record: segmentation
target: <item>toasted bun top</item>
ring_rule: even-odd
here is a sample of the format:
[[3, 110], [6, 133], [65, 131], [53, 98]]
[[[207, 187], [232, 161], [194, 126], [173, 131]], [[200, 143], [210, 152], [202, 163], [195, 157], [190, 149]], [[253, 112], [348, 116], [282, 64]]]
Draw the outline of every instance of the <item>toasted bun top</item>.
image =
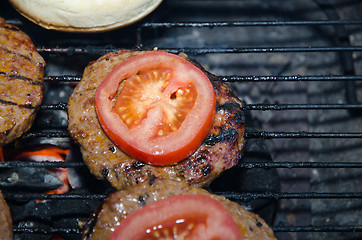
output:
[[50, 29], [69, 32], [99, 32], [106, 31], [125, 26], [135, 22], [144, 17], [158, 7], [162, 0], [10, 0], [10, 3], [24, 16], [33, 22], [47, 29]]

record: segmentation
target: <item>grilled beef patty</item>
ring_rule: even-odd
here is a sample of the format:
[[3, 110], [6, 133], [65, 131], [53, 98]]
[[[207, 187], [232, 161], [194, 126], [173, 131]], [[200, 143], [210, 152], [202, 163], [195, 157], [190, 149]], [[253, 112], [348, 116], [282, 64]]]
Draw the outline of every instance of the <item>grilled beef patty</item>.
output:
[[41, 103], [43, 98], [44, 88], [44, 81], [43, 81], [45, 61], [38, 53], [35, 46], [27, 35], [15, 26], [6, 23], [4, 19], [0, 18], [0, 147], [11, 142], [20, 136], [30, 128]]
[[[130, 57], [144, 53], [139, 51], [122, 50], [106, 54], [86, 67], [81, 80], [70, 97], [68, 105], [68, 126], [70, 134], [80, 145], [83, 158], [85, 163], [93, 174], [100, 179], [107, 179], [116, 189], [123, 189], [127, 187], [154, 177], [164, 178], [187, 182], [196, 186], [206, 186], [223, 171], [232, 167], [237, 163], [241, 155], [244, 144], [244, 118], [242, 110], [242, 103], [233, 93], [227, 85], [219, 81], [212, 75], [203, 70], [200, 65], [195, 62], [192, 63], [202, 69], [209, 77], [213, 84], [216, 96], [216, 113], [213, 126], [208, 136], [199, 148], [190, 156], [175, 165], [161, 166], [148, 165], [129, 156], [116, 147], [103, 130], [97, 118], [95, 107], [95, 90], [108, 73], [118, 65]], [[180, 55], [190, 61], [184, 53]]]
[[164, 179], [154, 179], [139, 184], [124, 190], [116, 192], [110, 195], [85, 226], [83, 230], [82, 239], [108, 239], [111, 233], [121, 220], [134, 211], [150, 203], [167, 198], [172, 196], [184, 194], [200, 194], [209, 196], [217, 200], [227, 208], [238, 227], [244, 240], [260, 240], [275, 239], [274, 234], [270, 227], [258, 215], [248, 211], [236, 203], [229, 200], [222, 196], [218, 195], [212, 194], [205, 190], [200, 188], [193, 187], [186, 183]]
[[4, 198], [3, 197], [1, 190], [0, 191], [0, 239], [3, 240], [12, 240], [13, 238], [12, 220], [10, 210]]

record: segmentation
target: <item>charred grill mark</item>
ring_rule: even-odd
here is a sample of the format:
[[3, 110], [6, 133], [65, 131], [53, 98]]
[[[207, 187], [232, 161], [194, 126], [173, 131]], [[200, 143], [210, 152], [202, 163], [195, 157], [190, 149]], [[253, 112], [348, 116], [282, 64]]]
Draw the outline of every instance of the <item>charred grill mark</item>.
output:
[[10, 134], [11, 130], [9, 128], [8, 130], [1, 132], [0, 133], [0, 138], [6, 136]]
[[89, 221], [84, 225], [82, 229], [83, 229], [83, 236], [86, 238], [84, 239], [88, 239], [90, 238], [97, 221], [97, 217], [101, 209], [99, 207], [96, 212], [92, 214]]
[[119, 176], [119, 171], [118, 173], [119, 169], [117, 168], [118, 167], [112, 169], [112, 175], [116, 177], [117, 181], [119, 181], [121, 176]]
[[117, 151], [116, 148], [117, 147], [112, 146], [108, 148], [110, 149], [109, 150], [113, 153], [115, 153]]
[[104, 61], [108, 62], [113, 57], [111, 56], [119, 55], [115, 52], [111, 53], [107, 53], [111, 55], [108, 55], [108, 57], [101, 58], [95, 61], [99, 63], [100, 63]]
[[192, 163], [195, 164], [198, 165], [196, 164], [203, 165], [206, 161], [206, 156], [208, 153], [208, 151], [202, 150], [204, 151], [200, 151], [197, 155], [196, 158], [196, 162]]
[[245, 122], [245, 118], [244, 111], [241, 111], [240, 105], [238, 103], [234, 102], [228, 102], [230, 103], [220, 104], [216, 106], [216, 111], [225, 110], [234, 113], [234, 117], [237, 122], [237, 124], [244, 124]]
[[209, 136], [204, 140], [204, 144], [211, 145], [215, 145], [215, 144], [220, 142], [229, 140], [235, 138], [239, 133], [239, 131], [235, 129], [231, 128], [227, 128], [229, 129], [222, 130], [218, 135], [213, 136]]
[[211, 164], [208, 164], [202, 168], [203, 174], [205, 176], [209, 175], [212, 170], [212, 168], [213, 168]]
[[145, 163], [144, 163], [140, 161], [135, 161], [132, 165], [133, 168], [138, 169], [143, 168], [141, 167], [145, 166]]
[[211, 82], [220, 81], [221, 81], [220, 78], [217, 77], [217, 76], [209, 74], [207, 74], [208, 77]]
[[20, 57], [25, 58], [27, 60], [36, 64], [40, 64], [36, 62], [27, 56], [24, 55], [18, 52], [15, 52], [3, 47], [3, 46], [0, 45], [0, 48], [4, 51], [9, 52], [7, 53], [13, 54]]
[[256, 226], [257, 225], [258, 227], [262, 227], [264, 225], [259, 221], [257, 220]]
[[103, 168], [102, 172], [102, 176], [106, 179], [107, 179], [109, 173], [109, 169], [107, 168]]
[[245, 113], [244, 111], [240, 112], [239, 111], [235, 113], [235, 118], [237, 122], [237, 124], [245, 124]]
[[12, 74], [8, 75], [8, 74], [4, 72], [0, 72], [0, 76], [1, 75], [12, 78], [19, 80], [27, 81], [34, 85], [41, 86], [43, 86], [43, 83], [39, 81], [34, 81], [34, 79], [28, 78], [20, 75], [16, 75]]
[[145, 199], [141, 194], [141, 197], [140, 195], [138, 199], [142, 207], [146, 205], [146, 203]]
[[0, 103], [7, 105], [11, 105], [16, 106], [16, 105], [22, 108], [30, 109], [34, 110], [38, 108], [39, 106], [40, 105], [33, 106], [30, 104], [19, 104], [15, 102], [6, 101], [1, 99], [0, 98]]
[[238, 103], [234, 102], [227, 102], [229, 103], [222, 104], [218, 104], [216, 107], [216, 111], [222, 110], [222, 109], [230, 111], [234, 111], [236, 109], [240, 109], [240, 105]]
[[17, 27], [13, 25], [6, 25], [8, 24], [0, 26], [0, 28], [1, 28], [13, 31], [19, 31], [21, 30]]
[[156, 176], [152, 174], [149, 179], [149, 185], [152, 186], [156, 179]]

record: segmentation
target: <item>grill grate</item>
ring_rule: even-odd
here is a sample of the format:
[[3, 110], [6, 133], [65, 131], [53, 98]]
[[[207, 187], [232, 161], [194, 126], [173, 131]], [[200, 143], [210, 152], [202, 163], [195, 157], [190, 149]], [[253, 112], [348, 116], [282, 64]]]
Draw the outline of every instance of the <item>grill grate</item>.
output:
[[[226, 21], [213, 18], [215, 11], [206, 12], [199, 9], [205, 5], [212, 9], [213, 4], [218, 5], [221, 1], [166, 1], [151, 16], [140, 23], [125, 30], [119, 30], [119, 35], [106, 34], [93, 36], [89, 35], [85, 36], [45, 32], [25, 20], [16, 13], [10, 11], [8, 22], [18, 25], [25, 30], [30, 28], [36, 30], [34, 34], [28, 34], [38, 42], [38, 51], [52, 62], [56, 58], [79, 58], [86, 59], [83, 65], [103, 54], [123, 48], [153, 49], [154, 42], [166, 42], [158, 48], [174, 53], [182, 51], [196, 58], [215, 71], [222, 81], [229, 83], [237, 90], [242, 83], [253, 85], [268, 84], [301, 83], [306, 84], [318, 82], [323, 84], [352, 82], [356, 84], [352, 94], [358, 95], [357, 89], [362, 78], [361, 72], [351, 73], [348, 69], [357, 69], [361, 61], [362, 39], [353, 45], [345, 45], [346, 38], [340, 39], [341, 27], [349, 29], [349, 34], [361, 36], [362, 19], [349, 19], [339, 20], [335, 19], [317, 20], [288, 20], [277, 17], [281, 11], [285, 16], [286, 11], [278, 10], [273, 4], [279, 2], [267, 3], [263, 1], [226, 1], [220, 11], [231, 11], [236, 20]], [[282, 161], [278, 158], [273, 162], [254, 162], [242, 161], [237, 167], [241, 169], [276, 169], [280, 174], [283, 187], [281, 192], [249, 192], [241, 193], [225, 191], [219, 193], [233, 200], [239, 200], [247, 203], [253, 200], [264, 199], [278, 200], [284, 203], [278, 205], [276, 220], [271, 224], [279, 239], [311, 239], [329, 233], [345, 234], [349, 233], [357, 239], [362, 229], [362, 223], [356, 220], [354, 224], [316, 224], [311, 219], [311, 200], [333, 200], [340, 201], [347, 199], [362, 201], [362, 192], [350, 192], [348, 188], [344, 191], [326, 191], [316, 192], [307, 187], [307, 191], [298, 189], [295, 182], [306, 177], [305, 173], [298, 170], [306, 170], [308, 182], [311, 172], [319, 169], [326, 170], [344, 169], [351, 170], [362, 168], [362, 161], [348, 161], [344, 159], [332, 158], [328, 161], [310, 161], [304, 158], [297, 160], [289, 159]], [[267, 55], [266, 59], [276, 54], [299, 54], [332, 55], [355, 54], [351, 62], [335, 63], [342, 70], [338, 72], [327, 69], [321, 75], [313, 73], [281, 74], [277, 70], [268, 75], [263, 71], [251, 71], [254, 75], [247, 75], [228, 67], [224, 70], [217, 68], [219, 62], [210, 56], [225, 58], [236, 55]], [[207, 41], [201, 43], [192, 41], [200, 35], [194, 35], [196, 30], [224, 29], [229, 32], [244, 29], [252, 31], [259, 29], [267, 32], [257, 37], [268, 35], [268, 29], [277, 27], [288, 30], [301, 27], [321, 30], [331, 44], [327, 46], [308, 45], [310, 40], [305, 38], [303, 42], [294, 44], [276, 39], [281, 45], [276, 47], [267, 40], [264, 44], [257, 38], [254, 44], [247, 39], [245, 46], [232, 45], [236, 40], [224, 40], [232, 43], [221, 43], [213, 39], [211, 44]], [[277, 127], [270, 129], [248, 129], [245, 136], [249, 141], [254, 139], [269, 143], [271, 141], [284, 140], [294, 142], [299, 140], [324, 139], [328, 141], [349, 139], [358, 140], [362, 138], [361, 130], [351, 131], [347, 127], [345, 131], [298, 131], [296, 126], [281, 130]], [[268, 103], [248, 101], [243, 110], [258, 115], [267, 112], [284, 113], [316, 111], [322, 112], [331, 111], [358, 111], [362, 109], [362, 105], [357, 102], [337, 103], [328, 102], [324, 103]], [[102, 201], [107, 194], [80, 194], [74, 193], [59, 195], [5, 191], [4, 195], [7, 200], [18, 200], [49, 199], [72, 200], [82, 199]], [[86, 168], [82, 162], [0, 162], [0, 168], [22, 167], [27, 168]], [[30, 139], [45, 138], [70, 138], [66, 127], [56, 128], [48, 126], [43, 130], [34, 129], [20, 137], [20, 142], [25, 142]], [[55, 233], [72, 234], [80, 234], [79, 229], [65, 226], [48, 228], [36, 227], [17, 227], [13, 231], [18, 234], [23, 233], [30, 235], [39, 234], [51, 235]], [[65, 72], [55, 75], [50, 70], [45, 79], [47, 84], [58, 87], [75, 85], [80, 79], [80, 72], [75, 69], [73, 73]], [[294, 18], [299, 18], [303, 11], [321, 12], [332, 6], [323, 1], [315, 1], [324, 5], [319, 8], [311, 2], [305, 6], [302, 0], [295, 8], [304, 7]], [[301, 225], [285, 224], [289, 221], [276, 222], [285, 216], [300, 217], [299, 211], [308, 212], [307, 222]], [[172, 15], [181, 4], [187, 10], [193, 7], [201, 11], [198, 22], [187, 13], [185, 17]], [[67, 111], [67, 102], [43, 103], [39, 111]], [[350, 1], [335, 1], [335, 6], [343, 9], [350, 5], [362, 8], [361, 4]], [[189, 30], [194, 39], [179, 43], [179, 31]], [[124, 32], [130, 35], [126, 37], [127, 44], [118, 45], [112, 40], [114, 36], [124, 36]], [[251, 14], [259, 13], [269, 13], [264, 16], [272, 20], [255, 20]], [[298, 147], [278, 149], [279, 144], [274, 151], [276, 155], [280, 151], [300, 151]], [[41, 39], [38, 33], [42, 33], [53, 41]], [[66, 43], [58, 45], [59, 41], [54, 40], [60, 36]], [[169, 42], [167, 32], [175, 36]], [[237, 4], [234, 11], [228, 4]], [[245, 15], [245, 19], [240, 17], [239, 9]], [[305, 200], [306, 202], [294, 202], [294, 200]], [[278, 220], [278, 211], [283, 213]], [[230, 69], [231, 75], [224, 75]], [[86, 38], [91, 38], [89, 46]], [[245, 66], [244, 61], [237, 66]], [[310, 235], [310, 233], [320, 233], [320, 235]], [[350, 118], [358, 118], [352, 114]], [[282, 60], [279, 65], [285, 65]], [[272, 125], [267, 121], [266, 126]], [[245, 10], [238, 5], [245, 6]], [[322, 19], [324, 15], [317, 15]], [[221, 61], [221, 68], [225, 66]], [[350, 63], [355, 65], [346, 67]], [[246, 96], [242, 92], [240, 97]], [[249, 14], [247, 8], [251, 9]]]

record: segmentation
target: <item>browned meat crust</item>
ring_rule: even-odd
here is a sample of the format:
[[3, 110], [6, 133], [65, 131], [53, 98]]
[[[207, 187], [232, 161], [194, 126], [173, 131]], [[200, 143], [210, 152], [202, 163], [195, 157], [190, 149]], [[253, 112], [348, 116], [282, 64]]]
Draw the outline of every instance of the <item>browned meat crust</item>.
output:
[[[223, 171], [234, 166], [239, 160], [244, 143], [244, 123], [241, 100], [237, 99], [228, 86], [220, 81], [213, 81], [216, 97], [217, 109], [213, 127], [206, 139], [196, 152], [176, 165], [164, 166], [152, 166], [133, 159], [116, 147], [103, 131], [97, 118], [94, 100], [96, 88], [108, 73], [116, 66], [130, 57], [145, 52], [121, 50], [104, 55], [96, 61], [89, 64], [85, 69], [82, 79], [76, 87], [70, 98], [68, 105], [68, 114], [69, 118], [68, 125], [70, 134], [80, 145], [84, 161], [92, 173], [99, 179], [106, 179], [118, 190], [146, 180], [155, 176], [158, 177], [188, 182], [197, 186], [204, 186], [208, 184]], [[187, 58], [183, 53], [183, 57]]]
[[0, 239], [3, 240], [11, 240], [13, 239], [13, 235], [12, 220], [10, 210], [4, 198], [3, 197], [1, 190], [0, 191]]
[[229, 200], [219, 195], [211, 194], [203, 189], [193, 187], [186, 183], [167, 180], [156, 179], [153, 181], [148, 181], [134, 186], [122, 191], [111, 194], [105, 201], [101, 207], [92, 217], [83, 230], [83, 234], [82, 239], [108, 239], [111, 232], [117, 225], [118, 222], [137, 209], [145, 205], [171, 196], [183, 194], [201, 194], [209, 196], [219, 201], [228, 209], [237, 225], [242, 235], [244, 240], [258, 240], [275, 239], [274, 234], [270, 227], [258, 215], [248, 211], [236, 203]]
[[44, 84], [43, 80], [45, 63], [43, 58], [38, 53], [35, 46], [27, 35], [15, 26], [5, 23], [4, 19], [0, 18], [0, 147], [11, 142], [28, 130], [29, 130], [32, 124], [43, 98], [44, 88]]

